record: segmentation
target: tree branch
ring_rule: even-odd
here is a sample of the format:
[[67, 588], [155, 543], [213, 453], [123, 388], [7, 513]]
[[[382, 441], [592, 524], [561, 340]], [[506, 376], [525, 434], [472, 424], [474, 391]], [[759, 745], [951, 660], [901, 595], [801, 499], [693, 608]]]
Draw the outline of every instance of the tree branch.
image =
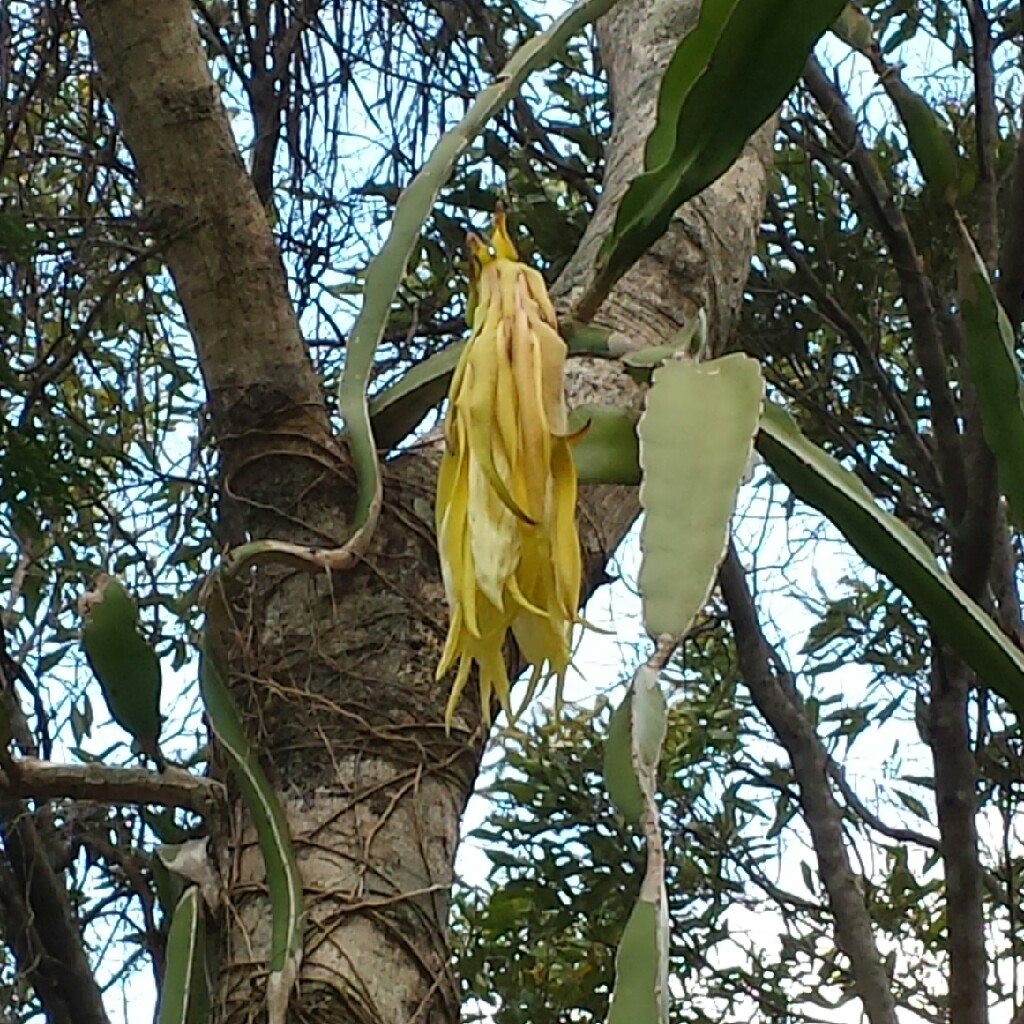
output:
[[[306, 494], [340, 466], [318, 379], [302, 339], [277, 245], [252, 181], [241, 160], [219, 92], [211, 76], [189, 0], [79, 0], [79, 11], [106, 89], [139, 172], [148, 219], [160, 240], [195, 342], [225, 477], [225, 490], [248, 514], [246, 525], [256, 535], [321, 544], [324, 538], [280, 511], [279, 465], [306, 459], [308, 478], [292, 483], [294, 493]], [[259, 493], [259, 480], [275, 479], [272, 493]]]
[[912, 419], [891, 375], [871, 349], [859, 326], [813, 271], [805, 253], [795, 245], [783, 222], [782, 211], [776, 198], [769, 195], [769, 208], [779, 227], [779, 234], [775, 239], [795, 266], [811, 298], [818, 304], [820, 311], [849, 342], [863, 368], [871, 375], [905, 440], [918, 456], [917, 468], [923, 478], [937, 491], [939, 486], [934, 467], [934, 455], [929, 449]]
[[1018, 135], [1013, 164], [1012, 181], [1006, 206], [1006, 213], [999, 257], [999, 271], [996, 287], [997, 295], [1016, 331], [1019, 326], [1024, 302], [1024, 128]]
[[24, 808], [14, 800], [0, 798], [0, 841], [6, 854], [6, 864], [0, 863], [0, 908], [3, 912], [5, 938], [14, 950], [20, 970], [38, 994], [48, 1020], [53, 1024], [109, 1024], [99, 987], [92, 972], [63, 882], [51, 866], [33, 822]]
[[906, 219], [894, 200], [873, 156], [864, 145], [853, 113], [842, 94], [828, 78], [820, 64], [812, 57], [805, 66], [804, 81], [831, 126], [865, 193], [869, 207], [890, 252], [900, 281], [912, 327], [912, 342], [928, 395], [943, 486], [943, 496], [953, 522], [958, 522], [963, 514], [967, 497], [967, 484], [960, 443], [957, 412], [949, 387], [945, 354], [932, 287]]
[[982, 893], [983, 880], [979, 856], [977, 826], [977, 764], [970, 747], [967, 704], [972, 675], [965, 664], [942, 647], [938, 639], [933, 636], [933, 660], [930, 691], [929, 732], [934, 768], [934, 781], [941, 850], [946, 882], [947, 947], [949, 962], [949, 1024], [987, 1024], [987, 961]]
[[60, 764], [26, 757], [12, 760], [0, 768], [0, 790], [16, 797], [43, 800], [60, 798], [109, 804], [153, 804], [191, 809], [202, 815], [208, 815], [223, 798], [223, 787], [216, 781], [173, 768], [157, 773], [141, 768], [121, 768], [95, 764], [74, 765]]
[[734, 632], [740, 670], [754, 702], [789, 755], [799, 788], [804, 820], [810, 832], [821, 877], [834, 915], [837, 943], [850, 960], [855, 987], [871, 1024], [896, 1024], [895, 1006], [885, 965], [874, 939], [870, 916], [849, 859], [843, 829], [842, 812], [828, 783], [830, 758], [817, 735], [791, 679], [762, 632], [744, 571], [731, 542], [718, 578]]
[[975, 88], [975, 128], [978, 175], [975, 190], [979, 213], [977, 220], [978, 242], [981, 255], [990, 270], [995, 266], [998, 253], [998, 185], [995, 166], [998, 135], [991, 26], [982, 0], [966, 0], [973, 55], [973, 72]]
[[[4, 923], [6, 941], [14, 955], [19, 972], [32, 987], [49, 1024], [75, 1024], [74, 1014], [61, 994], [59, 984], [52, 970], [43, 970], [42, 965], [47, 954], [33, 925], [32, 913], [25, 901], [22, 888], [4, 861], [0, 858], [0, 918]], [[4, 1020], [16, 1020], [13, 1016]]]
[[913, 830], [889, 825], [867, 807], [850, 784], [840, 766], [830, 759], [828, 767], [829, 773], [850, 809], [872, 829], [887, 837], [902, 844], [913, 843], [931, 850], [939, 850], [939, 841], [933, 837]]

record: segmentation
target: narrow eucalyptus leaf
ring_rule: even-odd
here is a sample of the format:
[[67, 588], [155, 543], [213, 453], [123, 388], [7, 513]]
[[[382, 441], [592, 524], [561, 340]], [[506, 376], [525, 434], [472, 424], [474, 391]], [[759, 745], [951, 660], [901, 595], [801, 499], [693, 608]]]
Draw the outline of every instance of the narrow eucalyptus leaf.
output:
[[958, 276], [961, 312], [963, 320], [968, 368], [977, 395], [985, 437], [996, 458], [1001, 489], [1007, 500], [1012, 521], [1018, 530], [1024, 529], [1024, 397], [1022, 393], [1021, 370], [1016, 357], [1014, 331], [995, 293], [986, 268], [965, 226], [961, 222]]

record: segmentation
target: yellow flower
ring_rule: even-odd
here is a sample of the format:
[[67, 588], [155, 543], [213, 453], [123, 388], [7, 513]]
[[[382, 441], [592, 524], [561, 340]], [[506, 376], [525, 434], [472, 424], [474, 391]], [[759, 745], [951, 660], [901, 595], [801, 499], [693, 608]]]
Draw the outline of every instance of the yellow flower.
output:
[[581, 558], [575, 518], [577, 487], [564, 395], [565, 344], [557, 332], [555, 315], [541, 275], [519, 261], [501, 210], [496, 214], [490, 245], [470, 235], [472, 332], [451, 383], [445, 429], [446, 447], [438, 478], [436, 521], [442, 571], [451, 618], [446, 644], [437, 671], [438, 680], [457, 663], [457, 671], [446, 713], [447, 728], [475, 661], [478, 667], [483, 714], [488, 718], [492, 693], [511, 716], [508, 679], [502, 651], [510, 628], [525, 660], [533, 666], [529, 695], [543, 680], [556, 676], [560, 690], [570, 660], [572, 626], [576, 620], [581, 581]]

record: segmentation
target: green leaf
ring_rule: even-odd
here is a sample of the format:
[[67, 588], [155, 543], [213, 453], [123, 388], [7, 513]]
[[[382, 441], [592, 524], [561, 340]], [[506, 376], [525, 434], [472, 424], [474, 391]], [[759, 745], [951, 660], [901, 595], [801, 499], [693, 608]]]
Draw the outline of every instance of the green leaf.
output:
[[985, 438], [995, 455], [1001, 489], [1008, 502], [1011, 520], [1018, 530], [1024, 529], [1024, 398], [1021, 385], [1021, 371], [1015, 355], [1014, 331], [994, 291], [986, 268], [966, 227], [960, 222], [961, 239], [958, 268], [959, 297], [964, 327], [968, 370], [977, 395]]
[[164, 921], [173, 921], [174, 911], [186, 887], [186, 882], [178, 875], [168, 869], [158, 856], [152, 856], [150, 866], [157, 900], [164, 915]]
[[283, 1024], [291, 991], [297, 979], [303, 952], [304, 899], [301, 879], [286, 818], [275, 793], [245, 737], [233, 700], [221, 674], [204, 644], [200, 662], [200, 690], [212, 730], [227, 759], [244, 801], [252, 817], [265, 866], [271, 903], [272, 933], [270, 973], [267, 982], [268, 1024]]
[[751, 134], [772, 115], [797, 82], [810, 51], [842, 10], [845, 0], [703, 0], [698, 25], [680, 42], [662, 80], [656, 122], [645, 149], [644, 172], [631, 183], [621, 202], [613, 231], [608, 235], [598, 257], [594, 282], [577, 309], [581, 319], [590, 319], [615, 281], [664, 233], [675, 210], [718, 178], [736, 159]]
[[158, 1024], [202, 1024], [210, 1019], [211, 1008], [209, 980], [206, 959], [206, 931], [205, 912], [198, 886], [190, 886], [182, 895], [175, 907], [167, 941], [167, 959], [163, 985], [161, 989]]
[[140, 816], [145, 823], [154, 833], [162, 844], [172, 845], [184, 842], [189, 837], [189, 831], [177, 823], [174, 811], [167, 808], [148, 807], [142, 806], [140, 810]]
[[[377, 394], [369, 403], [369, 411], [377, 447], [381, 450], [390, 450], [408, 435], [431, 409], [437, 406], [446, 396], [452, 376], [465, 345], [465, 341], [457, 341], [412, 367], [397, 381]], [[590, 325], [580, 325], [569, 320], [558, 325], [570, 353], [612, 357], [609, 348], [610, 332], [606, 329]], [[634, 480], [594, 480], [590, 482], [639, 482], [639, 470], [634, 469]], [[586, 420], [578, 420], [579, 427]]]
[[81, 701], [76, 701], [71, 705], [69, 722], [74, 740], [76, 745], [81, 745], [83, 739], [89, 736], [93, 722], [92, 705], [87, 695], [83, 695]]
[[30, 260], [35, 253], [38, 242], [44, 235], [27, 217], [19, 213], [0, 213], [0, 252], [12, 260]]
[[93, 589], [79, 598], [78, 607], [83, 618], [82, 645], [89, 663], [100, 685], [102, 694], [113, 719], [134, 738], [140, 750], [156, 760], [160, 760], [158, 742], [161, 729], [160, 703], [162, 679], [160, 662], [155, 652], [138, 631], [136, 606], [128, 591], [117, 578], [100, 574]]
[[369, 403], [369, 411], [377, 446], [382, 450], [389, 450], [410, 434], [430, 409], [438, 405], [445, 397], [453, 374], [465, 345], [465, 341], [458, 341], [410, 368], [400, 379], [374, 397]]
[[978, 674], [979, 682], [1003, 695], [1024, 722], [1024, 656], [987, 615], [938, 565], [924, 542], [900, 520], [880, 508], [862, 481], [802, 435], [791, 417], [779, 406], [769, 405], [764, 408], [757, 445], [762, 455], [797, 497], [826, 515], [867, 562], [889, 577], [910, 598], [919, 613], [926, 618], [942, 641], [952, 647]]
[[600, 483], [634, 485], [640, 483], [639, 442], [637, 431], [638, 415], [630, 411], [604, 405], [582, 405], [573, 410], [569, 417], [569, 430], [574, 433], [589, 424], [587, 431], [571, 448], [580, 482], [586, 484]]
[[632, 687], [625, 700], [613, 711], [605, 744], [603, 769], [606, 788], [613, 803], [627, 821], [634, 823], [639, 821], [644, 809], [644, 797], [634, 769], [632, 751], [632, 709], [633, 695]]
[[616, 957], [616, 980], [606, 1024], [663, 1024], [668, 1020], [665, 981], [666, 965], [663, 961], [659, 907], [655, 903], [642, 899], [637, 902], [627, 924]]
[[956, 198], [958, 173], [958, 161], [952, 132], [930, 103], [912, 89], [894, 71], [882, 77], [884, 88], [896, 107], [906, 127], [908, 143], [928, 186], [939, 199], [952, 204]]
[[641, 534], [643, 560], [639, 576], [646, 625], [651, 635], [683, 636], [706, 601], [725, 550], [729, 523], [740, 483], [748, 466], [763, 400], [763, 383], [758, 362], [743, 354], [732, 354], [707, 363], [673, 360], [656, 371], [639, 428], [644, 477], [639, 496], [646, 513]]
[[441, 190], [458, 161], [489, 121], [507, 104], [534, 71], [547, 65], [563, 46], [576, 33], [608, 10], [616, 0], [580, 0], [548, 28], [519, 47], [494, 81], [478, 94], [463, 119], [441, 137], [422, 169], [400, 195], [387, 241], [366, 271], [363, 304], [349, 338], [345, 366], [339, 392], [339, 406], [345, 422], [351, 452], [358, 475], [358, 489], [354, 520], [358, 532], [367, 527], [371, 533], [381, 500], [380, 473], [367, 399], [367, 389], [375, 355], [411, 255], [419, 244], [422, 226], [430, 215]]
[[920, 799], [909, 793], [899, 790], [895, 790], [895, 794], [902, 803], [906, 807], [919, 818], [924, 821], [931, 823], [935, 817]]

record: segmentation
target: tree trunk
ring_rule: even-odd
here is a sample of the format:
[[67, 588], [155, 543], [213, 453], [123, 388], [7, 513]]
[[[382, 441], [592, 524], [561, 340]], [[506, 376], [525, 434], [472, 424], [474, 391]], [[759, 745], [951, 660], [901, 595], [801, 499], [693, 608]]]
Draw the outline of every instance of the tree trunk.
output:
[[[288, 815], [307, 891], [306, 959], [289, 1019], [392, 1024], [457, 1021], [460, 1003], [450, 965], [448, 910], [460, 817], [473, 785], [486, 735], [474, 699], [463, 700], [450, 739], [442, 728], [447, 689], [433, 680], [447, 622], [433, 533], [432, 504], [438, 452], [422, 448], [385, 465], [385, 506], [370, 551], [357, 570], [328, 578], [269, 564], [256, 569], [230, 598], [235, 633], [217, 638], [228, 654], [233, 692]], [[248, 534], [332, 547], [345, 540], [354, 492], [346, 452], [329, 431], [319, 386], [303, 347], [269, 226], [235, 148], [194, 28], [189, 0], [82, 0], [82, 15], [157, 224], [168, 230], [166, 254], [201, 360], [221, 462], [222, 484]], [[771, 148], [765, 132], [734, 169], [677, 217], [667, 236], [626, 276], [597, 316], [642, 346], [665, 341], [702, 305], [720, 348], [739, 304], [764, 197]], [[615, 118], [604, 198], [579, 251], [556, 290], [563, 312], [583, 285], [626, 181], [637, 172], [661, 71], [699, 6], [697, 0], [632, 0], [620, 3], [601, 28], [602, 57], [611, 77]], [[259, 853], [240, 805], [222, 842], [229, 897], [215, 1020], [235, 1022], [262, 1019], [270, 929]], [[638, 511], [635, 489], [594, 486], [581, 493], [581, 533], [591, 589]], [[612, 361], [578, 360], [571, 367], [570, 400], [639, 405], [643, 393]]]

